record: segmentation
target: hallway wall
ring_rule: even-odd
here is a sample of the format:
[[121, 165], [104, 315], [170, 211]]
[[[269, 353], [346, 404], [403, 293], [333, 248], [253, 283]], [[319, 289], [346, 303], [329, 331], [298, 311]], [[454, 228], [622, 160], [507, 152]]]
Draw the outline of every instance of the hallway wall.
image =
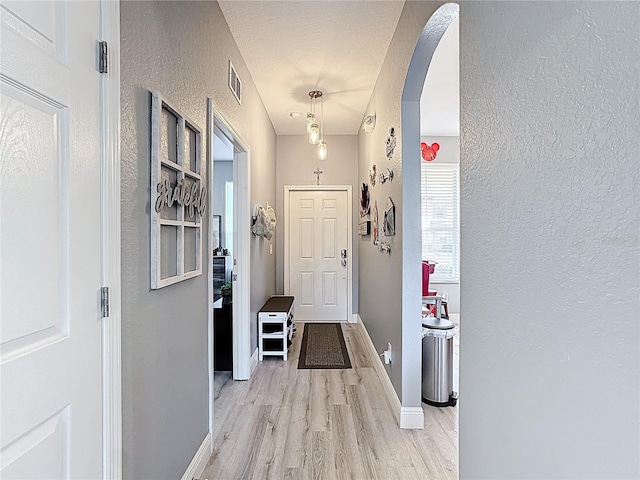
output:
[[460, 369], [460, 478], [465, 479], [535, 478], [556, 479], [640, 478], [640, 284], [640, 232], [639, 57], [640, 7], [632, 2], [463, 2], [460, 7], [461, 95], [461, 201], [462, 275]]
[[[209, 239], [203, 246], [204, 266], [202, 275], [158, 290], [150, 290], [150, 144], [150, 90], [158, 90], [203, 129], [203, 159], [207, 122], [206, 114], [207, 96], [212, 98], [251, 147], [251, 201], [275, 197], [276, 136], [272, 125], [220, 10], [217, 2], [124, 1], [121, 5], [121, 38], [122, 248], [122, 335], [123, 479], [173, 479], [181, 477], [208, 432], [207, 304]], [[256, 313], [275, 290], [275, 260], [261, 240], [251, 238], [251, 295], [252, 349], [257, 347]], [[239, 105], [227, 86], [227, 70], [230, 58], [243, 81], [243, 104]]]
[[[404, 407], [420, 407], [421, 362], [420, 340], [404, 345], [402, 341], [402, 255], [402, 244], [405, 227], [402, 223], [403, 205], [402, 195], [404, 178], [402, 173], [401, 102], [406, 76], [416, 43], [427, 21], [443, 2], [417, 1], [406, 1], [365, 115], [376, 115], [376, 126], [372, 133], [359, 132], [359, 150], [358, 182], [369, 182], [369, 173], [375, 163], [379, 173], [386, 173], [388, 168], [393, 168], [395, 176], [394, 181], [380, 185], [377, 179], [374, 187], [369, 186], [372, 206], [377, 200], [379, 223], [381, 227], [388, 198], [392, 197], [396, 210], [395, 225], [397, 234], [391, 238], [380, 235], [379, 241], [391, 244], [391, 254], [382, 253], [372, 244], [373, 236], [361, 237], [359, 241], [359, 308], [360, 316], [378, 352], [385, 350], [389, 341], [392, 345], [392, 364], [384, 366]], [[396, 145], [391, 162], [387, 160], [385, 150], [386, 141], [391, 127], [395, 127]], [[418, 213], [414, 223], [405, 228], [420, 230], [420, 218]], [[403, 358], [412, 358], [412, 364], [403, 375], [404, 363]], [[418, 177], [415, 186], [419, 198], [420, 181]], [[419, 156], [419, 144], [412, 147]], [[416, 310], [419, 322], [420, 307], [417, 303]], [[421, 278], [416, 278], [417, 285], [421, 283]]]
[[284, 294], [284, 185], [316, 185], [317, 178], [314, 172], [318, 165], [323, 173], [321, 177], [321, 185], [351, 185], [353, 197], [352, 213], [354, 229], [353, 244], [350, 248], [353, 265], [353, 313], [358, 313], [358, 259], [357, 248], [358, 244], [357, 227], [359, 218], [358, 207], [359, 186], [357, 178], [358, 156], [358, 137], [354, 135], [333, 135], [325, 137], [328, 147], [329, 154], [327, 160], [321, 162], [316, 160], [317, 146], [308, 144], [307, 135], [280, 135], [277, 139], [277, 163], [276, 210], [278, 221], [276, 228], [276, 263], [277, 275], [276, 288], [279, 293]]

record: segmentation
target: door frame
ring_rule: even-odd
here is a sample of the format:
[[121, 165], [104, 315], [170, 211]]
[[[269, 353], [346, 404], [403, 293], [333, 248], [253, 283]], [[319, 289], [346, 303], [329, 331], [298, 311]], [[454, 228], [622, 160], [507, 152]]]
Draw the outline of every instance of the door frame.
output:
[[109, 316], [102, 319], [101, 347], [102, 351], [102, 422], [103, 426], [102, 443], [102, 479], [107, 480], [122, 478], [122, 405], [121, 382], [121, 182], [120, 159], [120, 3], [108, 0], [100, 0], [100, 39], [107, 41], [109, 48], [109, 71], [105, 74], [100, 74], [99, 87], [100, 91], [101, 175], [102, 180], [101, 197], [101, 245], [102, 285], [109, 287]]
[[347, 296], [347, 319], [345, 323], [353, 323], [353, 282], [352, 261], [354, 253], [353, 242], [353, 216], [352, 207], [353, 203], [352, 194], [352, 185], [284, 185], [284, 226], [283, 230], [284, 234], [284, 289], [285, 295], [290, 295], [290, 268], [289, 263], [290, 237], [289, 233], [290, 221], [290, 193], [296, 191], [343, 191], [347, 193], [347, 242], [350, 252], [347, 258], [347, 283], [348, 287]]
[[[212, 98], [207, 98], [207, 163], [209, 171], [208, 179], [209, 199], [208, 205], [210, 218], [213, 211], [214, 163], [214, 136], [216, 131], [221, 133], [234, 145], [234, 244], [233, 257], [237, 264], [233, 266], [233, 272], [238, 276], [232, 291], [233, 299], [233, 380], [247, 380], [251, 377], [250, 304], [250, 243], [251, 239], [250, 212], [250, 147], [221, 111]], [[209, 220], [207, 251], [209, 268], [208, 273], [208, 360], [209, 382], [209, 430], [213, 433], [214, 397], [214, 366], [213, 323], [213, 260], [211, 249], [213, 234], [213, 223]]]

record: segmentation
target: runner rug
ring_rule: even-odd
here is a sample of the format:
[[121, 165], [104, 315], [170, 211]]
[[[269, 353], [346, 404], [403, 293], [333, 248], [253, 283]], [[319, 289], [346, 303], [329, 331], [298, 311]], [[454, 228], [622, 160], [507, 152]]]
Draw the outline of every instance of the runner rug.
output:
[[351, 368], [351, 364], [343, 335], [342, 328], [340, 323], [305, 323], [299, 360], [298, 365], [298, 369], [346, 369]]

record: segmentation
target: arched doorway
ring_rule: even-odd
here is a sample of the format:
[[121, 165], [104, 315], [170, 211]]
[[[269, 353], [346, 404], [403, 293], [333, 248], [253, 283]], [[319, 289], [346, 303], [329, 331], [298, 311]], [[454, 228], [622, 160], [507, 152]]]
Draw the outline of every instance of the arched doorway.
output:
[[[420, 101], [425, 81], [434, 53], [447, 29], [458, 15], [459, 7], [456, 3], [449, 3], [440, 7], [430, 18], [423, 29], [415, 47], [404, 84], [401, 107], [402, 163], [402, 175], [403, 179], [402, 194], [403, 202], [402, 219], [403, 225], [414, 225], [421, 216], [421, 200], [420, 109]], [[403, 344], [402, 403], [401, 428], [422, 428], [421, 383], [414, 380], [421, 377], [421, 325], [417, 320], [421, 315], [421, 283], [414, 280], [421, 278], [421, 230], [413, 228], [404, 230], [402, 241], [402, 340]]]

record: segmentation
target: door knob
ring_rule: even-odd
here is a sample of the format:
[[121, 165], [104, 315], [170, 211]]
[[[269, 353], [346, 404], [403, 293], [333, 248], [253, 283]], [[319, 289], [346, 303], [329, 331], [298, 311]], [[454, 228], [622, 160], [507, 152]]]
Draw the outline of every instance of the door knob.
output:
[[346, 249], [342, 249], [341, 252], [341, 257], [342, 259], [346, 259], [347, 257], [347, 251]]

